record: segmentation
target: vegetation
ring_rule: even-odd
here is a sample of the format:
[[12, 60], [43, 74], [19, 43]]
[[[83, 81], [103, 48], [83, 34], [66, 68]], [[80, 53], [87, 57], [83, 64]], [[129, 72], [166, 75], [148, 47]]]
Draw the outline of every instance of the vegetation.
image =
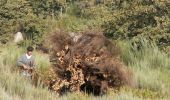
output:
[[32, 44], [39, 44], [43, 42], [43, 35], [47, 36], [47, 34], [55, 29], [55, 27], [62, 28], [73, 32], [77, 32], [82, 31], [89, 28], [96, 28], [104, 31], [105, 35], [114, 39], [128, 39], [132, 40], [137, 43], [139, 42], [141, 37], [145, 37], [149, 40], [156, 42], [161, 47], [165, 46], [169, 46], [170, 42], [169, 25], [170, 27], [170, 15], [169, 13], [170, 9], [168, 0], [163, 1], [159, 0], [150, 1], [146, 0], [123, 0], [125, 1], [117, 0], [112, 0], [114, 1], [106, 0], [107, 1], [101, 0], [90, 0], [92, 1], [84, 0], [80, 0], [82, 1], [76, 0], [44, 0], [46, 1], [38, 0], [34, 1], [30, 0], [6, 0], [3, 2], [1, 2], [0, 25], [0, 37], [1, 35], [0, 41], [5, 43], [11, 39], [13, 34], [18, 31], [22, 31], [25, 35], [26, 38], [32, 40]]
[[[0, 0], [0, 75], [0, 99], [4, 100], [8, 99], [11, 100], [29, 100], [34, 99], [39, 100], [72, 99], [76, 100], [83, 99], [113, 99], [120, 100], [125, 99], [129, 100], [156, 99], [170, 99], [170, 76], [169, 78], [170, 69], [170, 4], [169, 0]], [[49, 91], [46, 87], [42, 87], [41, 81], [37, 87], [34, 87], [28, 80], [23, 77], [17, 72], [16, 61], [21, 54], [25, 52], [25, 47], [28, 45], [33, 45], [36, 47], [41, 44], [45, 44], [46, 37], [52, 32], [58, 29], [64, 29], [65, 31], [78, 33], [88, 29], [93, 29], [103, 31], [104, 35], [118, 44], [121, 50], [121, 58], [125, 65], [133, 71], [136, 82], [136, 88], [123, 87], [119, 90], [109, 90], [107, 94], [103, 96], [93, 97], [95, 96], [82, 93], [71, 93], [61, 96], [60, 97], [53, 92]], [[36, 70], [40, 74], [42, 79], [45, 79], [51, 66], [50, 64], [48, 55], [37, 50], [35, 51], [37, 66]], [[18, 31], [22, 31], [25, 40], [17, 44], [12, 43], [13, 35]], [[51, 46], [48, 44], [47, 48]]]
[[[113, 17], [108, 20], [103, 26], [105, 28], [106, 36], [111, 37], [114, 39], [128, 39], [132, 40], [137, 43], [140, 42], [140, 38], [143, 37], [155, 42], [160, 46], [166, 46], [170, 44], [170, 41], [169, 25], [170, 20], [169, 7], [166, 1], [165, 2], [157, 1], [158, 0], [153, 1], [149, 0], [150, 1], [145, 0], [141, 0], [135, 1], [137, 0], [132, 0], [128, 2], [129, 1], [125, 0], [121, 2], [117, 8], [112, 8], [113, 10]], [[112, 7], [115, 7], [115, 5], [112, 5]]]
[[[75, 99], [77, 100], [81, 98], [82, 99], [109, 99], [115, 98], [116, 100], [129, 99], [133, 100], [140, 99], [138, 100], [145, 99], [169, 99], [170, 87], [169, 68], [170, 70], [170, 57], [166, 54], [160, 51], [157, 46], [153, 45], [148, 45], [146, 41], [143, 41], [143, 45], [141, 50], [139, 51], [135, 48], [132, 49], [131, 44], [127, 41], [125, 42], [119, 42], [119, 46], [121, 47], [122, 53], [122, 58], [125, 63], [133, 72], [135, 76], [137, 86], [135, 88], [123, 87], [119, 90], [109, 90], [109, 92], [105, 95], [101, 97], [94, 97], [94, 96], [81, 93], [73, 93], [65, 95], [58, 97], [55, 93], [51, 92], [45, 88], [42, 88], [41, 84], [38, 85], [38, 87], [33, 86], [30, 82], [23, 77], [19, 75], [20, 74], [16, 71], [17, 67], [15, 66], [17, 58], [25, 51], [25, 48], [18, 48], [17, 46], [13, 45], [6, 45], [1, 47], [4, 47], [0, 49], [1, 52], [0, 57], [0, 74], [1, 72], [0, 81], [0, 89], [1, 87], [0, 94], [0, 98], [5, 99], [14, 100], [27, 99], [25, 100], [36, 99], [46, 100], [48, 99], [52, 100], [59, 99]], [[48, 55], [42, 53], [38, 51], [35, 52], [37, 64], [37, 69], [36, 69], [39, 73], [40, 74], [44, 74], [50, 66], [50, 64], [48, 61]]]

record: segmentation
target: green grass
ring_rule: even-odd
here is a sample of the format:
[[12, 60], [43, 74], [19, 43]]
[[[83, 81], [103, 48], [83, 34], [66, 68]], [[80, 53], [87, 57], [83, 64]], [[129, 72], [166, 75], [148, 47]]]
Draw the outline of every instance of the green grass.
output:
[[145, 40], [144, 40], [142, 45], [142, 49], [140, 50], [136, 50], [138, 49], [134, 47], [132, 50], [131, 46], [132, 47], [129, 43], [131, 42], [121, 42], [120, 44], [122, 52], [122, 57], [125, 64], [133, 70], [137, 85], [138, 88], [143, 89], [149, 90], [154, 92], [158, 92], [158, 93], [163, 95], [161, 96], [167, 97], [170, 91], [170, 77], [168, 77], [170, 72], [170, 59], [167, 54], [162, 51], [160, 51], [158, 47], [154, 44], [148, 45], [147, 41]]
[[30, 100], [34, 99], [39, 100], [50, 100], [56, 98], [54, 94], [50, 93], [47, 89], [39, 87], [35, 87], [27, 80], [18, 73], [15, 69], [17, 68], [16, 66], [16, 62], [17, 58], [25, 51], [21, 48], [16, 48], [18, 47], [11, 45], [13, 46], [3, 46], [2, 50], [1, 48], [2, 53], [0, 55], [0, 89], [0, 100]]
[[[125, 42], [119, 42], [119, 45], [122, 51], [122, 59], [127, 66], [128, 67], [133, 71], [136, 82], [136, 88], [124, 87], [123, 87], [118, 91], [109, 90], [107, 94], [103, 96], [96, 97], [82, 93], [70, 93], [66, 95], [59, 97], [54, 93], [52, 93], [45, 88], [43, 88], [40, 86], [36, 87], [32, 85], [31, 84], [28, 80], [21, 76], [16, 70], [17, 69], [16, 65], [16, 61], [20, 55], [24, 53], [26, 49], [22, 48], [19, 48], [16, 46], [12, 44], [6, 45], [2, 45], [0, 49], [1, 53], [0, 54], [0, 100], [53, 100], [57, 99], [64, 100], [87, 100], [85, 99], [94, 100], [140, 100], [151, 99], [155, 100], [155, 99], [159, 100], [161, 99], [166, 100], [170, 99], [170, 79], [169, 75], [170, 71], [170, 57], [169, 57], [163, 52], [159, 50], [157, 46], [153, 45], [148, 45], [147, 41], [143, 41], [142, 49], [141, 50], [137, 50], [134, 46], [133, 50], [132, 47], [128, 41], [123, 41]], [[48, 55], [37, 51], [34, 52], [36, 59], [36, 69], [39, 73], [43, 73], [50, 68], [50, 64], [48, 59]]]

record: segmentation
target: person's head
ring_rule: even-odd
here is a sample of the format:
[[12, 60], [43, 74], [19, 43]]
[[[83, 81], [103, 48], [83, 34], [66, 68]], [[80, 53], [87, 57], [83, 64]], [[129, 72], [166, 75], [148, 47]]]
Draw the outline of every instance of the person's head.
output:
[[33, 54], [32, 53], [34, 49], [32, 46], [28, 46], [27, 49], [27, 53], [29, 56]]

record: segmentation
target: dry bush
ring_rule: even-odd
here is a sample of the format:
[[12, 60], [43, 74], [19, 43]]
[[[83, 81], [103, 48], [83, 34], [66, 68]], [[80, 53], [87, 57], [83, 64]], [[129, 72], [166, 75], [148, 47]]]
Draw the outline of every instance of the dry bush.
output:
[[51, 45], [52, 43], [51, 52], [51, 57], [50, 61], [52, 62], [53, 66], [53, 71], [56, 75], [56, 77], [50, 80], [50, 89], [51, 89], [61, 94], [67, 91], [73, 92], [74, 91], [84, 91], [88, 93], [93, 93], [94, 95], [98, 95], [106, 93], [108, 88], [118, 88], [124, 85], [132, 85], [133, 83], [132, 73], [124, 66], [120, 59], [119, 54], [120, 56], [119, 48], [112, 42], [102, 35], [102, 33], [93, 31], [88, 31], [84, 32], [80, 35], [78, 37], [74, 36], [71, 37], [68, 33], [61, 30], [57, 30], [51, 37]]

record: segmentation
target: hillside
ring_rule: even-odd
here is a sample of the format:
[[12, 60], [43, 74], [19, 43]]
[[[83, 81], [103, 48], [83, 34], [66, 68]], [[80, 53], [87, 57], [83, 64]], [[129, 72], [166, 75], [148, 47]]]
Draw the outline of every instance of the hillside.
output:
[[[117, 100], [170, 100], [170, 86], [170, 24], [170, 4], [169, 0], [123, 0], [3, 0], [0, 4], [0, 75], [0, 100], [61, 100], [88, 100], [86, 99]], [[81, 55], [87, 54], [89, 57], [95, 53], [103, 57], [102, 53], [106, 54], [107, 58], [111, 58], [111, 60], [101, 59], [103, 62], [98, 61], [98, 66], [116, 64], [113, 59], [119, 59], [118, 62], [123, 64], [123, 68], [130, 70], [133, 76], [132, 82], [134, 86], [129, 86], [125, 84], [115, 88], [108, 88], [106, 94], [98, 96], [84, 92], [70, 92], [60, 96], [53, 89], [49, 89], [47, 80], [53, 80], [54, 73], [50, 70], [54, 67], [50, 60], [51, 56], [58, 57], [57, 53], [64, 49], [58, 50], [60, 47], [64, 47], [67, 42], [70, 48], [76, 49], [73, 53]], [[16, 62], [21, 55], [26, 52], [26, 47], [32, 45], [35, 49], [34, 53], [36, 64], [36, 71], [39, 76], [39, 80], [36, 80], [37, 84], [35, 87], [29, 80], [20, 75]], [[21, 32], [23, 36], [24, 40], [14, 44], [14, 36], [17, 32]], [[77, 36], [82, 35], [78, 43], [73, 45], [69, 40], [72, 35]], [[95, 33], [99, 38], [94, 37], [90, 38], [83, 33]], [[60, 32], [65, 38], [57, 34], [58, 30], [64, 30]], [[119, 53], [115, 52], [113, 48], [118, 48]], [[81, 63], [85, 63], [85, 61], [81, 61]], [[67, 61], [69, 59], [63, 58]], [[116, 43], [113, 46], [112, 43]], [[105, 48], [101, 50], [102, 47]], [[109, 77], [107, 81], [109, 82]]]
[[[45, 88], [41, 88], [41, 84], [37, 87], [32, 86], [30, 82], [21, 76], [19, 74], [16, 70], [16, 61], [20, 54], [24, 52], [25, 48], [19, 48], [13, 45], [3, 46], [2, 45], [0, 57], [1, 56], [0, 62], [1, 68], [0, 73], [1, 71], [0, 83], [1, 93], [0, 98], [3, 100], [17, 100], [24, 99], [28, 100], [33, 99], [39, 99], [43, 100], [54, 99], [75, 99], [79, 100], [80, 98], [83, 99], [98, 99], [96, 98], [105, 99], [110, 99], [114, 98], [118, 100], [127, 99], [127, 100], [132, 99], [136, 100], [137, 99], [169, 99], [170, 84], [169, 73], [170, 63], [170, 58], [164, 53], [160, 51], [157, 47], [153, 47], [149, 46], [148, 48], [146, 44], [145, 43], [145, 47], [140, 51], [131, 51], [130, 49], [130, 45], [126, 42], [120, 42], [120, 44], [122, 51], [122, 56], [123, 60], [130, 69], [132, 69], [134, 74], [137, 81], [137, 87], [135, 88], [122, 87], [119, 91], [115, 90], [109, 90], [109, 92], [105, 95], [101, 97], [94, 97], [94, 96], [81, 93], [73, 93], [69, 94], [59, 97], [54, 93], [52, 93]], [[46, 73], [46, 70], [50, 68], [50, 64], [48, 60], [48, 55], [44, 54], [40, 52], [37, 51], [35, 52], [37, 64], [37, 69], [42, 75], [42, 73]]]

